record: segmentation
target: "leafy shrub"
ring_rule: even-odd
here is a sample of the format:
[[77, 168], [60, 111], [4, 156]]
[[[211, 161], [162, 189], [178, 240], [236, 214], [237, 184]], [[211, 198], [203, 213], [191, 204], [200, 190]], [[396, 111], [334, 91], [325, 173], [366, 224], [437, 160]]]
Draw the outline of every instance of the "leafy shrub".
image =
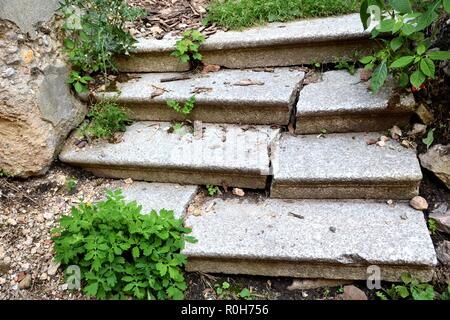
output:
[[103, 299], [109, 298], [124, 299], [131, 297], [139, 299], [182, 299], [184, 291], [187, 287], [182, 271], [182, 267], [186, 262], [186, 257], [178, 252], [184, 248], [185, 241], [195, 242], [194, 238], [184, 235], [191, 230], [183, 227], [183, 220], [174, 218], [173, 211], [162, 210], [158, 213], [153, 211], [146, 215], [141, 214], [142, 208], [136, 202], [126, 203], [120, 191], [108, 191], [106, 200], [94, 204], [82, 203], [77, 207], [73, 207], [71, 215], [62, 217], [60, 221], [60, 227], [52, 230], [55, 252], [55, 260], [67, 265], [76, 265], [80, 267], [82, 279], [85, 283], [84, 292], [88, 295]]
[[[111, 71], [116, 72], [117, 68], [113, 58], [114, 54], [128, 54], [132, 48], [135, 42], [133, 38], [128, 32], [124, 31], [126, 21], [134, 21], [145, 13], [142, 9], [134, 8], [130, 7], [125, 0], [62, 0], [60, 10], [65, 18], [65, 23], [63, 27], [66, 37], [64, 41], [64, 45], [73, 69], [82, 77], [95, 73], [100, 72], [106, 77], [107, 73]], [[74, 85], [78, 83], [75, 88], [78, 93], [81, 88], [79, 82], [74, 82]]]
[[216, 196], [214, 195], [219, 194], [220, 190], [218, 186], [212, 185], [206, 185], [208, 195], [211, 196]]
[[195, 95], [191, 97], [184, 103], [183, 107], [178, 101], [172, 99], [167, 101], [167, 106], [170, 108], [183, 115], [183, 116], [187, 116], [191, 113], [195, 106], [196, 99]]
[[387, 4], [381, 0], [363, 0], [361, 6], [361, 18], [365, 28], [372, 28], [372, 37], [380, 39], [381, 49], [372, 55], [365, 57], [360, 60], [369, 69], [374, 71], [371, 83], [371, 88], [374, 93], [378, 92], [390, 74], [394, 75], [404, 89], [412, 84], [412, 91], [420, 90], [426, 81], [435, 77], [437, 61], [450, 59], [450, 52], [437, 50], [432, 48], [435, 33], [429, 36], [425, 32], [439, 17], [445, 10], [450, 13], [450, 0], [419, 1], [415, 0], [389, 0]]
[[82, 134], [90, 138], [106, 138], [110, 137], [117, 132], [124, 132], [126, 129], [126, 125], [130, 123], [129, 118], [124, 109], [115, 102], [111, 100], [105, 100], [92, 105], [88, 115], [90, 121], [88, 125], [81, 129]]
[[205, 37], [197, 30], [189, 30], [184, 32], [182, 38], [176, 42], [176, 49], [171, 55], [178, 58], [182, 63], [186, 63], [190, 62], [192, 64], [202, 61], [203, 56], [199, 53], [199, 49], [205, 40]]

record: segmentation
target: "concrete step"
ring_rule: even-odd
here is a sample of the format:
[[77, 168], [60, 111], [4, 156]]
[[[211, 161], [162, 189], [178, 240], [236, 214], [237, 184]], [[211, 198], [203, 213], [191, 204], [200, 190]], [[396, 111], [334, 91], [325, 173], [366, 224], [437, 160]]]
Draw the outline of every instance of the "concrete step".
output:
[[[187, 244], [184, 252], [188, 257], [187, 270], [212, 273], [240, 274], [310, 278], [366, 280], [376, 270], [380, 271], [381, 281], [399, 281], [402, 273], [406, 272], [423, 281], [430, 281], [433, 273], [432, 268], [437, 263], [434, 248], [422, 212], [414, 210], [407, 205], [398, 203], [390, 206], [385, 203], [354, 201], [328, 201], [306, 200], [291, 201], [275, 199], [217, 199], [210, 199], [205, 202], [200, 216], [188, 215], [185, 225], [193, 230], [191, 235], [198, 239], [197, 244]], [[372, 271], [368, 270], [368, 266], [374, 266]]]
[[369, 132], [386, 130], [391, 128], [395, 125], [402, 126], [408, 124], [414, 110], [415, 102], [413, 95], [401, 95], [395, 92], [395, 87], [392, 80], [376, 95], [369, 91], [369, 82], [363, 82], [360, 78], [360, 69], [356, 74], [352, 75], [346, 71], [335, 71], [325, 72], [317, 83], [313, 83], [303, 87], [298, 100], [296, 115], [296, 134], [305, 134], [319, 133], [325, 128], [329, 133], [350, 132]]
[[[370, 33], [364, 30], [358, 13], [345, 16], [303, 20], [286, 23], [275, 23], [238, 32], [220, 32], [208, 38], [199, 51], [203, 54], [203, 62], [209, 64], [215, 64], [234, 69], [273, 66], [290, 66], [303, 64], [334, 62], [347, 58], [354, 58], [356, 52], [365, 53], [374, 45], [370, 38]], [[189, 65], [179, 63], [177, 59], [169, 55], [175, 49], [176, 37], [161, 40], [149, 39], [139, 40], [134, 54], [130, 57], [120, 57], [118, 61], [119, 69], [124, 72], [161, 72], [184, 71], [189, 70]]]
[[81, 167], [99, 176], [157, 182], [204, 185], [208, 184], [221, 185], [225, 184], [231, 187], [262, 189], [266, 187], [267, 177], [270, 173], [269, 146], [280, 130], [265, 126], [246, 126], [202, 124], [192, 132], [186, 132], [182, 133], [170, 132], [171, 124], [154, 122], [136, 122], [128, 128], [121, 142], [115, 144], [102, 141], [95, 142], [81, 149], [75, 146], [76, 135], [69, 139], [60, 155], [60, 161], [73, 165]]
[[275, 198], [322, 199], [409, 199], [418, 194], [419, 185], [422, 178], [422, 174], [415, 150], [404, 148], [396, 141], [388, 141], [384, 147], [374, 144], [368, 145], [380, 137], [381, 133], [348, 133], [346, 134], [333, 134], [322, 136], [313, 135], [297, 136], [285, 134], [274, 145], [272, 149], [273, 182], [271, 189], [271, 196]]
[[[125, 83], [118, 84], [118, 92], [104, 92], [96, 93], [97, 99], [117, 97], [119, 103], [129, 108], [132, 119], [138, 120], [161, 121], [183, 121], [184, 117], [167, 106], [166, 101], [172, 99], [177, 101], [184, 102], [194, 95], [196, 96], [195, 108], [188, 118], [209, 123], [262, 124], [268, 124], [287, 125], [295, 105], [301, 83], [304, 77], [304, 72], [282, 68], [275, 68], [273, 72], [245, 70], [224, 70], [212, 73], [192, 75], [189, 79], [185, 80], [161, 83], [161, 79], [168, 79], [181, 75], [174, 73], [143, 74], [137, 78]], [[157, 96], [152, 95], [156, 89], [164, 94]]]

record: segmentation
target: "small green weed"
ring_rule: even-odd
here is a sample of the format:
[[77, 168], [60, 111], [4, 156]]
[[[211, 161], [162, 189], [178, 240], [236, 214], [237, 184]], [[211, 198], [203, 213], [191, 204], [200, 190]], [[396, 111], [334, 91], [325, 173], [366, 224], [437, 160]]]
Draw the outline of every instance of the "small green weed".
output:
[[55, 253], [55, 260], [65, 265], [75, 265], [80, 267], [85, 294], [101, 299], [127, 299], [131, 298], [152, 300], [175, 299], [182, 299], [187, 288], [182, 269], [186, 262], [186, 256], [180, 253], [186, 242], [195, 242], [195, 239], [186, 235], [192, 230], [183, 227], [183, 221], [174, 217], [174, 212], [162, 209], [159, 213], [154, 210], [147, 214], [142, 214], [142, 207], [135, 202], [126, 203], [120, 191], [107, 191], [106, 200], [94, 204], [82, 203], [77, 207], [72, 208], [71, 215], [62, 217], [58, 228], [52, 230]]
[[73, 177], [72, 177], [68, 180], [67, 181], [65, 185], [66, 189], [69, 193], [73, 192], [76, 188], [78, 181]]
[[81, 133], [85, 136], [96, 139], [99, 138], [108, 138], [117, 132], [124, 132], [126, 129], [126, 125], [130, 123], [130, 119], [124, 109], [118, 105], [115, 101], [110, 100], [106, 100], [97, 103], [92, 106], [88, 114], [90, 121], [89, 123], [81, 129]]
[[357, 69], [356, 62], [350, 61], [351, 62], [347, 61], [343, 60], [344, 61], [339, 61], [336, 65], [336, 69], [341, 70], [346, 70], [352, 75], [354, 75], [356, 73]]
[[93, 78], [89, 76], [80, 76], [79, 72], [75, 71], [71, 71], [69, 75], [69, 79], [67, 80], [68, 84], [71, 84], [74, 88], [77, 93], [84, 93], [88, 91], [88, 86], [89, 82], [93, 80]]
[[214, 185], [206, 185], [208, 195], [210, 196], [214, 196], [218, 194], [219, 194], [220, 190], [219, 187], [218, 187]]
[[437, 224], [435, 220], [430, 218], [430, 220], [429, 218], [427, 222], [428, 228], [429, 230], [432, 235], [435, 235], [437, 231]]
[[168, 107], [172, 109], [186, 117], [187, 116], [191, 113], [195, 106], [196, 100], [195, 94], [194, 96], [192, 96], [185, 102], [183, 106], [177, 101], [171, 99], [166, 102]]
[[428, 150], [434, 142], [434, 135], [435, 129], [430, 129], [428, 132], [426, 137], [422, 139], [422, 141], [427, 147]]
[[191, 63], [191, 65], [200, 62], [203, 58], [199, 51], [200, 47], [203, 43], [205, 41], [205, 37], [197, 30], [188, 30], [183, 33], [182, 39], [178, 40], [176, 44], [176, 49], [171, 55], [178, 58], [182, 63]]

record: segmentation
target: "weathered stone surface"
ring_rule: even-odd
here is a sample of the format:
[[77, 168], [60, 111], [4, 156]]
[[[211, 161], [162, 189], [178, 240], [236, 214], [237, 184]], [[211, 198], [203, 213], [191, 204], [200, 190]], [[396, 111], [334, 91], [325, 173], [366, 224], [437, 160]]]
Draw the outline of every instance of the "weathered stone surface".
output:
[[139, 39], [136, 45], [134, 52], [129, 56], [119, 56], [115, 58], [119, 69], [122, 72], [178, 72], [187, 71], [191, 68], [188, 63], [181, 63], [178, 58], [171, 56], [171, 53], [175, 50], [175, 46], [177, 39], [171, 38], [162, 40], [150, 39]]
[[35, 30], [37, 23], [48, 21], [52, 18], [59, 5], [59, 0], [19, 0], [21, 1], [13, 0], [0, 0], [0, 19], [8, 20], [13, 22], [25, 33], [29, 33], [32, 38], [35, 38], [36, 34]]
[[127, 201], [135, 201], [143, 207], [143, 213], [148, 213], [155, 209], [158, 213], [161, 209], [173, 210], [176, 217], [181, 218], [184, 216], [185, 210], [196, 194], [198, 190], [198, 186], [187, 185], [185, 186], [175, 184], [153, 183], [141, 182], [134, 182], [131, 185], [123, 189], [123, 194]]
[[[273, 66], [287, 66], [309, 64], [313, 61], [318, 62], [334, 62], [344, 58], [353, 58], [356, 51], [361, 52], [367, 52], [373, 44], [369, 39], [371, 33], [365, 32], [358, 15], [354, 14], [348, 16], [304, 20], [286, 23], [275, 23], [260, 27], [252, 28], [239, 32], [220, 32], [208, 38], [202, 46], [200, 50], [203, 55], [203, 62], [210, 64], [215, 64], [234, 69]], [[146, 40], [140, 39], [134, 55], [128, 59], [119, 59], [119, 65], [122, 71], [133, 72], [158, 72], [181, 71], [189, 69], [187, 64], [181, 64], [169, 55], [175, 48], [176, 39], [169, 38], [161, 40]]]
[[388, 281], [398, 281], [403, 272], [408, 272], [423, 280], [430, 280], [432, 276], [432, 267], [437, 263], [435, 251], [422, 213], [413, 210], [406, 204], [399, 204], [392, 206], [382, 203], [358, 201], [338, 201], [257, 199], [211, 199], [206, 202], [200, 216], [188, 216], [184, 225], [192, 228], [192, 235], [198, 239], [197, 244], [188, 244], [183, 252], [188, 256], [187, 270], [216, 273], [243, 274], [308, 278], [367, 280], [367, 267], [373, 265], [380, 266], [382, 279]]
[[[183, 116], [168, 107], [166, 103], [169, 99], [184, 102], [194, 95], [197, 97], [195, 107], [188, 119], [212, 123], [268, 124], [274, 124], [287, 125], [296, 100], [300, 84], [304, 76], [304, 72], [292, 71], [287, 68], [279, 68], [271, 72], [257, 72], [250, 70], [225, 70], [204, 75], [198, 74], [187, 80], [161, 83], [161, 79], [167, 79], [180, 75], [174, 73], [144, 74], [137, 79], [118, 85], [119, 94], [118, 102], [128, 107], [132, 118], [138, 120], [163, 121], [184, 121]], [[118, 95], [114, 92], [108, 93], [98, 93], [97, 97], [113, 97]], [[153, 91], [158, 91], [162, 95], [154, 96]]]
[[450, 234], [450, 210], [445, 213], [431, 213], [429, 217], [436, 221], [437, 227], [438, 230], [445, 233]]
[[313, 19], [308, 19], [286, 23], [275, 23], [238, 32], [219, 32], [209, 37], [201, 49], [204, 56], [204, 63], [221, 65], [230, 68], [243, 68], [273, 66], [286, 66], [308, 64], [315, 62], [334, 62], [344, 58], [351, 58], [356, 51], [365, 52], [372, 46], [369, 33], [364, 31], [359, 15], [353, 14], [348, 16]]
[[271, 197], [280, 198], [383, 199], [400, 199], [409, 200], [418, 194], [418, 189], [422, 176], [419, 163], [414, 150], [406, 149], [396, 142], [389, 140], [383, 148], [377, 145], [368, 145], [367, 141], [379, 138], [381, 134], [373, 133], [364, 134], [357, 133], [353, 134], [333, 134], [320, 137], [315, 135], [299, 136], [284, 134], [280, 140], [275, 143], [272, 149], [273, 180], [271, 193]]
[[121, 143], [113, 144], [105, 142], [98, 142], [81, 150], [74, 146], [73, 140], [68, 141], [60, 157], [61, 161], [74, 165], [80, 166], [94, 173], [102, 176], [159, 182], [203, 185], [208, 184], [220, 185], [224, 183], [231, 187], [237, 187], [263, 189], [266, 183], [266, 179], [269, 174], [269, 163], [268, 146], [280, 130], [264, 126], [247, 126], [203, 124], [192, 133], [181, 135], [167, 132], [172, 126], [168, 123], [146, 122], [137, 122], [128, 128]]
[[432, 171], [450, 190], [450, 145], [442, 146], [444, 145], [435, 145], [424, 154], [419, 155], [421, 165], [428, 170]]
[[[6, 30], [0, 34], [0, 74], [11, 68], [14, 72], [9, 76], [0, 78], [0, 171], [7, 174], [23, 177], [45, 173], [68, 134], [75, 127], [84, 119], [86, 108], [77, 98], [72, 95], [66, 82], [68, 75], [68, 68], [58, 57], [56, 37], [52, 30], [50, 35], [39, 33], [37, 40], [25, 42], [19, 40], [20, 31], [11, 22], [4, 22], [0, 20], [0, 30]], [[20, 52], [20, 60], [17, 65], [6, 66], [5, 61], [12, 55]]]
[[329, 133], [348, 132], [366, 132], [386, 130], [396, 125], [404, 126], [408, 123], [414, 111], [415, 101], [412, 95], [397, 96], [394, 92], [394, 84], [390, 82], [376, 95], [369, 91], [369, 82], [360, 81], [360, 70], [354, 76], [346, 71], [330, 71], [322, 74], [319, 82], [307, 85], [301, 90], [297, 108], [297, 114], [296, 133], [301, 134], [319, 133], [325, 128]]

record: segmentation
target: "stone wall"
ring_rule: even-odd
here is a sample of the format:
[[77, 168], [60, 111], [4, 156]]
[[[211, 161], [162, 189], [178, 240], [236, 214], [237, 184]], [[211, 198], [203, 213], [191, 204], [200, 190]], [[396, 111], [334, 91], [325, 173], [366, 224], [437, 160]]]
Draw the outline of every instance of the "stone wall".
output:
[[66, 82], [69, 70], [64, 60], [64, 55], [61, 51], [61, 42], [58, 38], [58, 27], [59, 23], [56, 18], [46, 22], [57, 7], [58, 1], [48, 0], [29, 0], [21, 1], [0, 0], [0, 173], [21, 177], [43, 174], [47, 171], [65, 139], [72, 129], [79, 125], [86, 115], [86, 107], [73, 96]]

